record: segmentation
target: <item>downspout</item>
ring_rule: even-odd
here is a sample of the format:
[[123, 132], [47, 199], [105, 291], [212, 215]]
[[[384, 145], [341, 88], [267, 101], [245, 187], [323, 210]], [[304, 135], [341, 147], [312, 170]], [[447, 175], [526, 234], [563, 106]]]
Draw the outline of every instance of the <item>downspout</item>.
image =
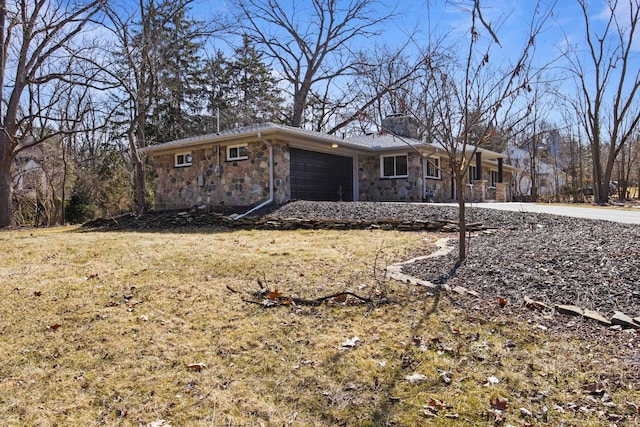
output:
[[267, 144], [269, 148], [269, 199], [263, 202], [244, 213], [233, 217], [234, 221], [240, 219], [260, 209], [273, 203], [274, 197], [274, 169], [273, 152], [273, 148], [272, 144], [268, 141], [262, 138], [261, 132], [258, 132], [258, 140]]

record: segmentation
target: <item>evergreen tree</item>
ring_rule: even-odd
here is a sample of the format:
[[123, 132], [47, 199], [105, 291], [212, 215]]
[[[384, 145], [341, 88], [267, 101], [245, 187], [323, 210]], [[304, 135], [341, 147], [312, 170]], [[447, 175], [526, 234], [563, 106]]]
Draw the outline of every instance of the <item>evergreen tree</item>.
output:
[[208, 33], [204, 24], [186, 18], [193, 0], [141, 0], [138, 9], [132, 11], [127, 8], [119, 8], [117, 3], [109, 4], [105, 28], [113, 32], [114, 40], [109, 50], [114, 59], [112, 64], [101, 69], [113, 81], [112, 86], [117, 88], [115, 96], [120, 106], [116, 108], [122, 112], [121, 125], [126, 128], [122, 132], [126, 137], [132, 166], [135, 172], [135, 190], [136, 212], [144, 212], [147, 193], [144, 158], [138, 150], [153, 143], [182, 137], [193, 132], [188, 120], [193, 116], [186, 106], [191, 106], [190, 99], [194, 99], [187, 83], [197, 72], [190, 67], [199, 63], [197, 53], [202, 44], [202, 40]]
[[214, 58], [208, 59], [205, 64], [204, 74], [205, 78], [203, 82], [203, 92], [206, 98], [206, 105], [208, 113], [208, 119], [203, 120], [206, 132], [211, 133], [217, 131], [218, 125], [216, 116], [219, 114], [220, 124], [220, 129], [225, 129], [232, 128], [235, 121], [234, 118], [233, 108], [228, 99], [231, 91], [229, 69], [229, 61], [225, 57], [222, 51], [218, 50]]
[[219, 110], [220, 130], [235, 128], [268, 121], [282, 122], [284, 117], [283, 100], [277, 81], [272, 71], [262, 60], [263, 55], [250, 44], [249, 40], [246, 36], [243, 40], [243, 45], [235, 50], [233, 59], [227, 59], [222, 52], [218, 51], [216, 57], [207, 61], [205, 69], [206, 80], [204, 84], [206, 88], [207, 108], [211, 117], [210, 131], [217, 130], [216, 115]]
[[156, 11], [156, 15], [152, 31], [157, 34], [158, 40], [162, 40], [164, 50], [162, 67], [158, 69], [158, 78], [157, 103], [154, 107], [148, 124], [147, 133], [151, 141], [160, 142], [187, 137], [201, 132], [198, 116], [201, 109], [201, 98], [198, 94], [202, 73], [202, 62], [199, 54], [203, 48], [203, 26], [202, 22], [187, 17], [188, 8], [182, 5], [176, 9], [175, 2], [163, 2]]
[[244, 126], [254, 123], [269, 121], [281, 121], [283, 116], [282, 105], [284, 101], [277, 86], [277, 81], [271, 70], [263, 61], [263, 53], [257, 50], [250, 43], [249, 38], [245, 36], [241, 47], [235, 49], [235, 57], [229, 67], [232, 90], [230, 100], [234, 105], [236, 121], [236, 126]]

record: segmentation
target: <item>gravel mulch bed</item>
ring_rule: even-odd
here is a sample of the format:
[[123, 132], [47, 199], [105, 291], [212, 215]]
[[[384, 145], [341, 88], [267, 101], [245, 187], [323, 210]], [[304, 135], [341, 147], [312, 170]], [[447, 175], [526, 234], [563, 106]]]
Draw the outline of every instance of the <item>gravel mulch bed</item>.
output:
[[[436, 283], [447, 283], [450, 287], [461, 286], [479, 293], [481, 297], [472, 303], [476, 310], [497, 309], [496, 300], [499, 296], [511, 304], [521, 306], [525, 296], [552, 306], [556, 304], [574, 304], [587, 309], [596, 310], [608, 318], [616, 309], [634, 317], [640, 316], [640, 226], [535, 213], [513, 212], [467, 207], [467, 222], [478, 222], [497, 229], [491, 234], [481, 234], [471, 238], [467, 260], [452, 272], [457, 259], [457, 235], [449, 234], [454, 251], [447, 256], [420, 261], [406, 266], [404, 273]], [[297, 201], [285, 205], [267, 215], [280, 218], [296, 217], [320, 219], [346, 219], [369, 220], [391, 218], [414, 220], [441, 219], [457, 219], [458, 207], [395, 203], [368, 203], [364, 202], [338, 203]]]

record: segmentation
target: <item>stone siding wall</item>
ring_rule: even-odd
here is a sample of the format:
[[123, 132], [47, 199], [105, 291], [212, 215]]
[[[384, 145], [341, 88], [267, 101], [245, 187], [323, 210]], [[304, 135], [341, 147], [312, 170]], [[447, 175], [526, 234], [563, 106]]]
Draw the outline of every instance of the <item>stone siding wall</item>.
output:
[[495, 200], [498, 202], [505, 202], [510, 201], [510, 199], [508, 191], [510, 187], [508, 183], [502, 182], [504, 183], [497, 183], [496, 185], [495, 196]]
[[[269, 143], [258, 141], [248, 143], [248, 160], [226, 161], [226, 147], [220, 146], [221, 176], [216, 176], [215, 169], [217, 162], [217, 145], [191, 151], [193, 161], [190, 167], [174, 167], [174, 153], [154, 156], [155, 178], [155, 210], [180, 209], [203, 205], [209, 206], [215, 210], [230, 207], [251, 207], [269, 199]], [[388, 201], [419, 202], [425, 200], [425, 184], [430, 191], [432, 202], [452, 202], [452, 191], [451, 176], [447, 172], [450, 168], [445, 158], [441, 159], [442, 179], [423, 179], [422, 158], [416, 153], [408, 153], [409, 178], [380, 178], [380, 155], [358, 155], [359, 201]], [[274, 158], [274, 203], [279, 204], [290, 200], [290, 154], [285, 141], [274, 141], [272, 145]], [[510, 182], [512, 174], [504, 171], [504, 185], [498, 185], [495, 190], [487, 188], [487, 181], [490, 177], [490, 170], [483, 167], [483, 179], [464, 189], [466, 201], [482, 201], [492, 199], [509, 202], [512, 198]]]
[[419, 139], [419, 131], [420, 127], [419, 122], [413, 116], [394, 115], [396, 116], [388, 116], [382, 119], [382, 125], [383, 131], [392, 133], [393, 134], [414, 139]]
[[360, 201], [394, 201], [417, 202], [422, 201], [424, 192], [423, 181], [422, 161], [421, 157], [414, 153], [408, 154], [408, 178], [381, 178], [380, 163], [380, 155], [369, 156], [359, 155], [358, 160], [359, 198]]
[[[257, 141], [248, 144], [248, 159], [244, 160], [226, 161], [226, 147], [220, 146], [220, 164], [222, 168], [222, 176], [216, 176], [215, 171], [217, 163], [217, 146], [191, 151], [193, 160], [191, 166], [175, 167], [174, 153], [154, 156], [154, 165], [157, 178], [154, 184], [156, 210], [179, 209], [202, 205], [207, 205], [214, 208], [253, 206], [269, 198], [269, 144]], [[273, 142], [274, 168], [274, 195], [275, 203], [281, 203], [289, 199], [290, 191], [289, 178], [289, 154], [284, 144]]]

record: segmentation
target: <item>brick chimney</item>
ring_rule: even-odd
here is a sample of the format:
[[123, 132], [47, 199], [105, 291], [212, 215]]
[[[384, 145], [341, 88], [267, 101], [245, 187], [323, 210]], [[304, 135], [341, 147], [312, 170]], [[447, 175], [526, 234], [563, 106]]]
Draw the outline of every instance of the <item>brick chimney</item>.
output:
[[393, 114], [386, 117], [382, 120], [382, 131], [403, 137], [415, 139], [419, 139], [419, 123], [414, 117], [401, 114]]

